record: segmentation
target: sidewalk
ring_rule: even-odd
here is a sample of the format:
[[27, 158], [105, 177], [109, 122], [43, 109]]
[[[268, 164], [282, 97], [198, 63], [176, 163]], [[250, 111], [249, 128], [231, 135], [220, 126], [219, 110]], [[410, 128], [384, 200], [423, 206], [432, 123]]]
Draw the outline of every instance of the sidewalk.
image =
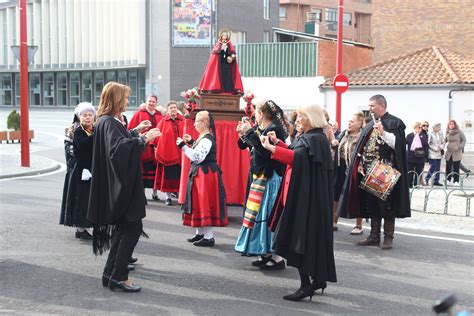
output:
[[54, 171], [60, 168], [61, 166], [57, 161], [47, 158], [35, 153], [36, 145], [30, 143], [30, 167], [22, 167], [21, 164], [20, 143], [2, 143], [0, 146], [0, 179], [12, 178], [14, 177], [38, 175]]

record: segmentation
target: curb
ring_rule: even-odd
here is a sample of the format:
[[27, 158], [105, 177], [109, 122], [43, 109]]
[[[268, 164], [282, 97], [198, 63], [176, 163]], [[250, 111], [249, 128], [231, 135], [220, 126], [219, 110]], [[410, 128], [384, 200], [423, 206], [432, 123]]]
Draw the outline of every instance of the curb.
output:
[[1, 180], [20, 177], [27, 176], [33, 176], [47, 173], [55, 171], [61, 168], [61, 166], [59, 163], [52, 159], [44, 157], [40, 158], [47, 159], [53, 162], [53, 165], [49, 167], [41, 169], [10, 174], [6, 174], [0, 175], [0, 180]]

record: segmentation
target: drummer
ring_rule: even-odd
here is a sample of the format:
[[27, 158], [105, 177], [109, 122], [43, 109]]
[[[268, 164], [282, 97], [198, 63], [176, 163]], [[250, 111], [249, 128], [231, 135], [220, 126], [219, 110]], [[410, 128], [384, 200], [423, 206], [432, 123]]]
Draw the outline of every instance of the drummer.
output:
[[[392, 248], [395, 228], [395, 218], [411, 217], [407, 172], [406, 150], [405, 127], [403, 121], [387, 112], [387, 101], [383, 95], [374, 95], [369, 100], [369, 110], [373, 118], [363, 130], [355, 149], [355, 154], [348, 169], [348, 175], [344, 184], [339, 201], [338, 215], [351, 218], [360, 217], [371, 218], [371, 232], [367, 238], [357, 243], [361, 246], [380, 246], [381, 239], [380, 235], [381, 231], [382, 219], [384, 227], [384, 239], [381, 248], [385, 250]], [[391, 165], [402, 174], [389, 197], [385, 201], [358, 187], [363, 175], [368, 173], [373, 162], [379, 160]]]

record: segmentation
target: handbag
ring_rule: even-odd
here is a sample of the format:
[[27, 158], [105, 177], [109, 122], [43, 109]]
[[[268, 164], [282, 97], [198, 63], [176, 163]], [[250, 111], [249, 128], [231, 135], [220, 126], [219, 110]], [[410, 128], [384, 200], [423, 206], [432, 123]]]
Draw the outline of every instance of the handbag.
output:
[[401, 175], [399, 171], [391, 166], [379, 160], [375, 160], [368, 169], [359, 186], [361, 188], [365, 191], [385, 201], [393, 190]]
[[425, 157], [425, 152], [423, 148], [416, 148], [414, 151], [414, 157], [417, 158], [421, 158]]

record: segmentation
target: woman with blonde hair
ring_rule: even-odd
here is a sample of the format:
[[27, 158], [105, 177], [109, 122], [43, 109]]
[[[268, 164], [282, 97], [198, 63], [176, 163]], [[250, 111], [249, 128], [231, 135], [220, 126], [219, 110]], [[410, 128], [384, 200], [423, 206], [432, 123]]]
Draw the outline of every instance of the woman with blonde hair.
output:
[[109, 255], [102, 276], [102, 282], [104, 287], [108, 286], [111, 290], [119, 289], [125, 292], [138, 292], [141, 288], [128, 278], [128, 264], [143, 228], [142, 220], [145, 216], [146, 196], [145, 198], [141, 169], [140, 157], [147, 144], [159, 135], [159, 131], [154, 128], [139, 136], [137, 132], [151, 126], [150, 121], [142, 121], [133, 131], [128, 131], [121, 122], [119, 117], [126, 109], [131, 91], [129, 87], [115, 82], [109, 82], [103, 88], [97, 113], [97, 122], [94, 130], [91, 187], [87, 219], [94, 224], [93, 243], [94, 254], [101, 253], [109, 247], [109, 238], [112, 238]]
[[406, 136], [407, 152], [408, 174], [408, 184], [410, 189], [413, 186], [417, 186], [420, 178], [422, 174], [426, 158], [426, 153], [429, 147], [428, 142], [427, 135], [424, 133], [422, 133], [422, 122], [415, 122], [413, 125], [413, 132]]
[[[292, 294], [284, 296], [285, 300], [299, 301], [306, 297], [312, 297], [317, 289], [325, 290], [327, 281], [336, 282], [336, 273], [333, 246], [332, 217], [332, 205], [334, 197], [333, 168], [329, 142], [323, 131], [327, 125], [322, 108], [315, 105], [298, 108], [297, 126], [303, 133], [294, 145], [288, 146], [271, 134], [267, 137], [262, 137], [262, 146], [272, 153], [271, 158], [287, 165], [284, 186], [280, 191], [281, 201], [274, 213], [279, 219], [274, 218], [272, 222], [275, 226], [274, 247], [277, 254], [287, 259], [287, 264], [298, 269], [301, 283], [299, 288]], [[309, 277], [313, 279], [312, 284]]]

